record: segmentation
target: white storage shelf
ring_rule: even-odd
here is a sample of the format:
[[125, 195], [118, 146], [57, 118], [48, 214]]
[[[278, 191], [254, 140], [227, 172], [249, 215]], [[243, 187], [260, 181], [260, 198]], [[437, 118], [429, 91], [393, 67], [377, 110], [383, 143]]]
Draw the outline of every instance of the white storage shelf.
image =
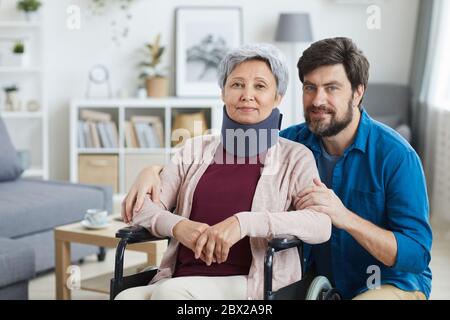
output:
[[[205, 114], [208, 128], [219, 131], [221, 123], [223, 102], [218, 99], [191, 99], [169, 98], [154, 98], [152, 99], [136, 99], [72, 100], [71, 105], [70, 122], [71, 126], [70, 145], [71, 154], [70, 171], [71, 182], [80, 182], [80, 156], [92, 156], [96, 159], [111, 156], [118, 159], [117, 164], [118, 178], [115, 196], [115, 200], [121, 200], [126, 193], [137, 174], [144, 167], [154, 164], [163, 164], [170, 160], [170, 157], [174, 150], [171, 145], [171, 136], [174, 114], [180, 113], [189, 113], [201, 111]], [[118, 148], [79, 148], [78, 139], [78, 122], [81, 118], [80, 114], [83, 109], [111, 114], [111, 120], [116, 124], [119, 139]], [[163, 147], [155, 148], [132, 148], [126, 146], [125, 137], [125, 122], [130, 120], [131, 116], [157, 116], [162, 120], [164, 143]], [[96, 183], [102, 184], [102, 180]]]
[[40, 73], [42, 69], [38, 68], [22, 67], [0, 67], [0, 73], [11, 74], [19, 74], [36, 73]]
[[12, 20], [10, 21], [0, 21], [0, 27], [5, 28], [37, 28], [41, 27], [41, 23], [39, 22], [31, 22], [19, 20], [16, 21]]
[[39, 119], [43, 117], [43, 116], [42, 112], [2, 112], [1, 115], [3, 119]]
[[[0, 22], [0, 37], [1, 41], [14, 41], [18, 39], [25, 40], [25, 52], [28, 56], [27, 63], [22, 66], [17, 66], [8, 64], [3, 61], [4, 65], [0, 65], [0, 87], [15, 85], [19, 87], [19, 97], [22, 103], [22, 111], [10, 112], [12, 111], [5, 111], [4, 100], [4, 94], [0, 103], [0, 116], [4, 121], [12, 141], [17, 150], [26, 151], [30, 152], [30, 167], [23, 174], [24, 177], [30, 177], [42, 179], [48, 179], [49, 175], [48, 164], [49, 160], [48, 149], [48, 119], [45, 90], [43, 78], [44, 74], [43, 65], [43, 36], [42, 21], [32, 22], [20, 20], [4, 20]], [[36, 112], [25, 111], [27, 103], [31, 100], [37, 101], [40, 106], [40, 110]]]

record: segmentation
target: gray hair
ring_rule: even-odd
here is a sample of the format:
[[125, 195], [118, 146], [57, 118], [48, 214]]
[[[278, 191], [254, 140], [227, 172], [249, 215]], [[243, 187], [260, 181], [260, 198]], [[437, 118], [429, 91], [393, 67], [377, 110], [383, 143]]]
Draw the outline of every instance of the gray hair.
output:
[[238, 48], [232, 49], [227, 53], [218, 66], [218, 82], [221, 89], [223, 90], [228, 76], [229, 76], [236, 66], [245, 61], [252, 60], [263, 60], [268, 63], [276, 80], [277, 86], [277, 93], [283, 97], [287, 89], [288, 81], [288, 69], [283, 55], [279, 49], [273, 45], [265, 43], [259, 44], [245, 45]]

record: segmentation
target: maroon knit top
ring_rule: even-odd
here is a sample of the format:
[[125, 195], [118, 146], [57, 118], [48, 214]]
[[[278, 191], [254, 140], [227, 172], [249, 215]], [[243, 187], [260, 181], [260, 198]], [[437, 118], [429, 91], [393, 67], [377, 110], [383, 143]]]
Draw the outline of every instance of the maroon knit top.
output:
[[[247, 158], [246, 164], [237, 164], [237, 160], [232, 163], [222, 161], [211, 163], [200, 179], [195, 189], [190, 217], [191, 220], [212, 225], [216, 224], [241, 211], [251, 211], [253, 198], [261, 172], [262, 163], [249, 162]], [[193, 251], [180, 244], [178, 252], [176, 268], [173, 277], [186, 276], [217, 276], [248, 275], [252, 257], [248, 236], [234, 244], [230, 249], [227, 261], [220, 264], [213, 263], [209, 267], [200, 259], [195, 259]]]

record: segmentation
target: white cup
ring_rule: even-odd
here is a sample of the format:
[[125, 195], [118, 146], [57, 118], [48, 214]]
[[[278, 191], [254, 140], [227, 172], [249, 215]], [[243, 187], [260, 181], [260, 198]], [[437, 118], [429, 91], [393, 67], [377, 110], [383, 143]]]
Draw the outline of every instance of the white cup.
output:
[[91, 225], [94, 226], [98, 226], [103, 225], [107, 223], [107, 215], [108, 217], [107, 211], [106, 211], [102, 209], [88, 209], [86, 212], [84, 219]]

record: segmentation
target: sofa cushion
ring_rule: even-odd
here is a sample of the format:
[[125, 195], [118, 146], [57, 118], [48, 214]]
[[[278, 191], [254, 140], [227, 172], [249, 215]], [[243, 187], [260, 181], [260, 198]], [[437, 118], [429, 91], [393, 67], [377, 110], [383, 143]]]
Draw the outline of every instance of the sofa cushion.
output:
[[[371, 117], [378, 119], [382, 122], [394, 128], [398, 125], [403, 124], [408, 124], [411, 99], [411, 91], [409, 87], [404, 85], [377, 83], [369, 83], [363, 101], [364, 107]], [[393, 122], [398, 122], [394, 124]]]
[[0, 238], [0, 288], [19, 282], [31, 279], [35, 274], [35, 261], [34, 252], [32, 248], [20, 240], [11, 240], [13, 239]]
[[373, 118], [378, 121], [394, 129], [398, 127], [401, 123], [401, 117], [397, 115], [392, 115], [390, 116], [374, 116]]
[[14, 238], [52, 229], [57, 226], [82, 220], [86, 210], [90, 208], [100, 208], [105, 209], [111, 212], [112, 200], [112, 191], [110, 187], [92, 186], [62, 182], [25, 179], [18, 179], [18, 180], [0, 183], [0, 230], [0, 237]]
[[19, 158], [15, 149], [11, 141], [5, 125], [2, 119], [0, 117], [0, 182], [14, 180], [18, 178], [22, 174], [23, 170]]

